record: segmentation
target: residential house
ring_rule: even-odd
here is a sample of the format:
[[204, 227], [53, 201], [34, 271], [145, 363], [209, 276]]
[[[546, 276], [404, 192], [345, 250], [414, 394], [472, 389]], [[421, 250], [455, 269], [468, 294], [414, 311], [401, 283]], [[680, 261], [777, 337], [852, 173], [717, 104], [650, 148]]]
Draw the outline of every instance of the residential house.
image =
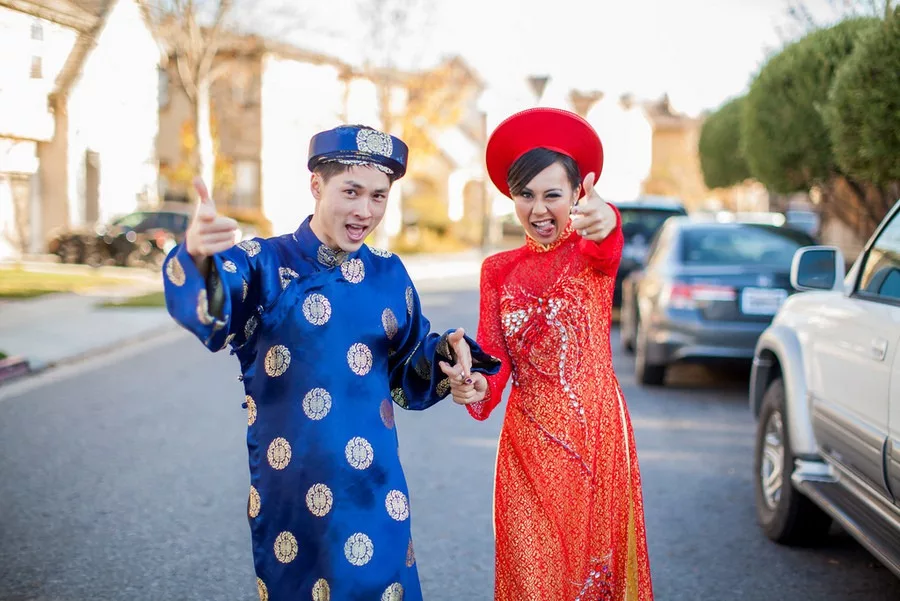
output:
[[[361, 123], [387, 129], [412, 144], [409, 173], [392, 191], [388, 211], [375, 243], [384, 246], [402, 229], [404, 198], [434, 193], [446, 217], [451, 174], [461, 169], [472, 171], [475, 160], [480, 165], [481, 142], [473, 141], [469, 130], [446, 134], [457, 126], [454, 117], [439, 110], [440, 115], [431, 115], [431, 108], [444, 106], [434, 90], [426, 90], [435, 103], [424, 103], [409, 94], [421, 91], [419, 74], [365, 70], [350, 65], [334, 57], [254, 36], [231, 36], [221, 42], [213, 67], [223, 74], [210, 85], [211, 119], [217, 156], [213, 188], [219, 210], [239, 219], [258, 224], [261, 234], [278, 235], [292, 231], [314, 208], [306, 165], [309, 139], [317, 132], [344, 123]], [[193, 108], [182, 87], [174, 60], [164, 71], [163, 93], [160, 97], [160, 131], [158, 146], [163, 195], [172, 201], [190, 199]], [[452, 59], [444, 66], [445, 86], [475, 87], [476, 78], [459, 59]], [[383, 89], [389, 90], [387, 109], [378, 102]], [[421, 134], [428, 151], [417, 143]]]
[[156, 200], [157, 176], [154, 145], [158, 127], [157, 105], [159, 49], [135, 0], [0, 0], [0, 45], [6, 58], [0, 65], [0, 257], [45, 251], [47, 240], [57, 228], [84, 225], [106, 220]]

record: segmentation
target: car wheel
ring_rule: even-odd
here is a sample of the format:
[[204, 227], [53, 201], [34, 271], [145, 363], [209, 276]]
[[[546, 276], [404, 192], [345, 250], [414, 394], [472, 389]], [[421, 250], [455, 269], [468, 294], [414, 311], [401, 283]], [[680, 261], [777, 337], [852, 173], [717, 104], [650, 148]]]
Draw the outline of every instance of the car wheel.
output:
[[754, 458], [754, 483], [758, 521], [767, 537], [776, 542], [788, 545], [807, 545], [819, 542], [827, 536], [831, 522], [830, 517], [810, 500], [792, 486], [791, 477], [794, 464], [794, 457], [791, 449], [785, 410], [785, 391], [783, 379], [777, 378], [769, 386], [764, 395], [757, 428]]
[[645, 327], [639, 319], [636, 326], [635, 365], [636, 380], [642, 385], [649, 386], [660, 386], [664, 384], [667, 367], [666, 365], [654, 364], [649, 363], [647, 355], [648, 337]]

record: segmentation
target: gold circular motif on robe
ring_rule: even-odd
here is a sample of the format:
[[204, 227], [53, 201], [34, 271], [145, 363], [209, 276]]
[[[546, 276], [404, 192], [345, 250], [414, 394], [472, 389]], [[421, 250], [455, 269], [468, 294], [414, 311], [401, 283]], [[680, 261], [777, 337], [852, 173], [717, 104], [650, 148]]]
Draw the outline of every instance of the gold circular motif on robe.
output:
[[404, 594], [404, 589], [400, 583], [393, 583], [384, 591], [381, 597], [381, 601], [402, 601]]
[[362, 470], [366, 469], [371, 465], [374, 458], [374, 452], [370, 443], [362, 437], [355, 437], [347, 443], [345, 450], [345, 455], [348, 462], [352, 467], [358, 470]]
[[412, 287], [407, 287], [405, 292], [405, 296], [407, 311], [407, 313], [411, 316], [413, 312], [414, 306], [414, 295]]
[[253, 257], [257, 255], [261, 250], [261, 246], [259, 242], [255, 240], [244, 240], [238, 244], [238, 247], [242, 249], [248, 256]]
[[275, 345], [268, 350], [266, 354], [264, 364], [267, 375], [271, 377], [278, 377], [284, 374], [287, 370], [291, 361], [291, 355], [289, 350], [283, 345]]
[[257, 578], [257, 584], [260, 601], [268, 601], [269, 597], [266, 585], [260, 578]]
[[406, 567], [412, 567], [415, 563], [415, 555], [413, 543], [412, 538], [410, 538], [407, 551], [406, 558]]
[[395, 403], [403, 408], [408, 407], [408, 400], [405, 393], [403, 389], [398, 387], [391, 390], [391, 395], [392, 399]]
[[399, 331], [399, 325], [396, 316], [390, 308], [386, 308], [382, 314], [382, 324], [386, 335], [388, 339], [393, 339]]
[[333, 495], [329, 487], [324, 484], [319, 483], [312, 486], [307, 493], [306, 498], [306, 502], [309, 510], [315, 517], [323, 517], [329, 513], [333, 505]]
[[261, 499], [259, 493], [255, 487], [251, 485], [248, 503], [248, 514], [250, 518], [255, 518], [259, 515], [261, 507]]
[[244, 332], [245, 340], [249, 340], [255, 331], [258, 325], [258, 319], [256, 315], [251, 315], [245, 324], [244, 328]]
[[393, 256], [392, 252], [379, 248], [373, 247], [369, 247], [369, 249], [372, 254], [382, 258], [389, 258]]
[[396, 490], [391, 490], [387, 495], [385, 501], [385, 506], [390, 517], [396, 521], [405, 521], [409, 516], [409, 506], [407, 497], [402, 491]]
[[316, 388], [309, 391], [304, 397], [302, 404], [304, 412], [309, 419], [317, 421], [322, 419], [328, 415], [332, 406], [332, 398], [329, 392], [322, 388]]
[[[223, 346], [219, 349], [222, 350], [229, 346], [233, 341], [236, 335], [234, 333], [227, 335], [224, 341]], [[215, 329], [219, 329], [221, 328], [217, 328]]]
[[312, 594], [312, 601], [330, 601], [330, 586], [325, 579], [320, 579], [313, 585]]
[[332, 308], [330, 302], [324, 295], [316, 293], [308, 296], [304, 301], [302, 307], [303, 314], [307, 321], [313, 325], [320, 326], [328, 322], [332, 313]]
[[248, 295], [249, 289], [248, 283], [244, 280], [242, 278], [242, 301], [245, 301]]
[[225, 260], [222, 265], [223, 270], [227, 272], [232, 274], [237, 273], [237, 266], [233, 261], [229, 260]]
[[347, 354], [347, 358], [349, 366], [356, 375], [363, 376], [367, 374], [371, 369], [373, 362], [373, 356], [369, 348], [364, 343], [355, 343], [350, 348]]
[[289, 563], [296, 558], [298, 551], [298, 546], [297, 541], [293, 534], [286, 530], [278, 535], [275, 541], [274, 548], [275, 555], [277, 560], [282, 563]]
[[186, 275], [180, 260], [175, 256], [173, 256], [166, 265], [166, 275], [169, 281], [174, 285], [178, 287], [183, 286], [186, 280]]
[[277, 470], [282, 470], [288, 465], [291, 459], [292, 453], [289, 442], [284, 437], [278, 437], [271, 442], [267, 451], [267, 458], [271, 467]]
[[344, 547], [345, 555], [349, 562], [353, 565], [358, 567], [366, 564], [372, 559], [374, 552], [374, 546], [370, 538], [366, 535], [362, 533], [354, 533], [346, 542]]
[[450, 393], [451, 389], [451, 383], [449, 379], [445, 377], [437, 384], [436, 388], [436, 392], [438, 397], [442, 398], [446, 396]]
[[389, 429], [393, 429], [395, 422], [394, 411], [392, 402], [385, 398], [380, 405], [380, 416], [385, 426]]
[[279, 267], [279, 274], [281, 281], [281, 286], [283, 290], [287, 288], [291, 281], [299, 276], [297, 272], [290, 268], [286, 267]]
[[251, 426], [255, 423], [257, 415], [257, 407], [254, 399], [249, 395], [245, 395], [245, 402], [247, 406], [248, 426]]
[[209, 325], [213, 323], [214, 319], [209, 313], [207, 290], [205, 288], [200, 290], [198, 295], [196, 311], [197, 317], [200, 322], [205, 325]]
[[365, 276], [365, 269], [362, 260], [355, 258], [350, 260], [346, 261], [341, 264], [341, 271], [344, 279], [350, 283], [355, 284], [362, 282]]

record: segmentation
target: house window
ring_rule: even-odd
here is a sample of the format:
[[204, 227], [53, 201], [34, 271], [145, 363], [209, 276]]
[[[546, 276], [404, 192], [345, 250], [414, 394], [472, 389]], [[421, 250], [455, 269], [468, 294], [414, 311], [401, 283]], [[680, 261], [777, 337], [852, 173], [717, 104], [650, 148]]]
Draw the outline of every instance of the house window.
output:
[[31, 28], [31, 39], [38, 41], [43, 41], [43, 26], [40, 20], [35, 19], [32, 23]]
[[33, 79], [42, 79], [42, 58], [39, 56], [32, 56], [31, 62], [31, 66], [30, 77]]
[[241, 160], [236, 162], [235, 167], [235, 178], [234, 193], [231, 206], [243, 208], [256, 208], [259, 183], [259, 167], [257, 161], [247, 160]]
[[169, 78], [168, 73], [165, 69], [161, 68], [158, 71], [158, 104], [160, 109], [166, 108], [169, 103]]

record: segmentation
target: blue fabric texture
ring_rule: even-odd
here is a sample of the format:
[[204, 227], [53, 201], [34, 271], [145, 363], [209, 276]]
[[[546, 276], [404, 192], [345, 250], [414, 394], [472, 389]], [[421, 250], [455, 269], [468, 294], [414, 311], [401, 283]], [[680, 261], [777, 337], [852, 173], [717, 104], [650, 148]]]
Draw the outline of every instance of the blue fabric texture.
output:
[[[229, 347], [240, 361], [246, 397], [250, 483], [248, 514], [260, 599], [271, 601], [370, 599], [416, 601], [422, 599], [411, 535], [409, 493], [399, 458], [393, 408], [424, 410], [448, 395], [450, 387], [437, 362], [452, 359], [447, 334], [431, 333], [429, 321], [422, 315], [418, 294], [398, 256], [365, 246], [353, 253], [333, 252], [316, 238], [307, 219], [294, 234], [274, 238], [248, 240], [212, 258], [213, 281], [200, 274], [183, 244], [169, 253], [164, 268], [166, 303], [171, 316], [214, 352]], [[477, 372], [496, 373], [500, 364], [469, 339]], [[220, 308], [210, 311], [211, 297]]]

